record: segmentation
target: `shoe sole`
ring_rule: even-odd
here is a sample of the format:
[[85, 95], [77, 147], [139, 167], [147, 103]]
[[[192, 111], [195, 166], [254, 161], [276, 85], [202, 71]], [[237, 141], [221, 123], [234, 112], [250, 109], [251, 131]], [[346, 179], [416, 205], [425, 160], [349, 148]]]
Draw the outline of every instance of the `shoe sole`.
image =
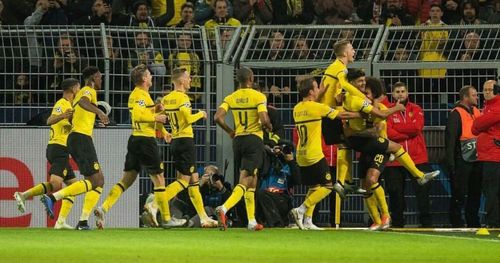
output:
[[101, 212], [96, 209], [95, 211], [94, 209], [94, 216], [97, 218], [96, 222], [96, 226], [99, 230], [103, 230], [104, 228], [104, 216]]
[[51, 219], [54, 219], [54, 214], [53, 212], [49, 207], [47, 198], [44, 194], [41, 198], [41, 201], [44, 206], [45, 210]]
[[18, 209], [21, 213], [25, 213], [25, 206], [24, 202], [17, 192], [13, 195], [13, 196], [17, 203], [17, 207]]
[[[334, 184], [333, 188], [334, 190], [339, 196], [342, 200], [346, 199], [347, 196], [346, 195], [345, 188], [342, 188], [338, 187]], [[340, 190], [341, 189], [343, 190]]]

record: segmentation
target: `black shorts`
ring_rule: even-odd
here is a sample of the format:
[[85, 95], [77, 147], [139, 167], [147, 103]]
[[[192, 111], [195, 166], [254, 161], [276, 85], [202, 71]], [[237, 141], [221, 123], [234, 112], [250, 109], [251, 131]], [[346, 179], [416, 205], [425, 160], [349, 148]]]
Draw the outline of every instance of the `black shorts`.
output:
[[353, 136], [351, 136], [346, 139], [346, 145], [356, 151], [373, 155], [380, 154], [385, 154], [387, 151], [389, 143], [389, 140], [381, 137], [376, 138], [376, 137]]
[[55, 175], [61, 177], [65, 181], [75, 178], [74, 172], [69, 163], [69, 155], [67, 147], [57, 144], [49, 144], [46, 149], [46, 157], [48, 161], [51, 166], [49, 171], [49, 175]]
[[154, 137], [134, 136], [130, 136], [128, 142], [127, 147], [127, 151], [124, 171], [130, 171], [134, 170], [140, 172], [142, 167], [144, 167], [149, 175], [155, 175], [163, 173], [163, 164], [160, 158], [159, 149], [156, 141]]
[[325, 158], [324, 158], [312, 165], [308, 166], [299, 166], [301, 176], [302, 184], [307, 186], [320, 185], [326, 185], [332, 183], [332, 176], [329, 167]]
[[326, 145], [331, 145], [343, 143], [345, 142], [343, 131], [343, 125], [342, 120], [338, 119], [322, 118], [322, 134]]
[[80, 133], [73, 132], [69, 134], [67, 142], [69, 152], [77, 164], [80, 172], [82, 174], [85, 176], [90, 176], [99, 172], [100, 170], [100, 165], [98, 161], [96, 151], [91, 137]]
[[390, 155], [389, 153], [381, 154], [373, 154], [361, 153], [359, 160], [359, 178], [366, 178], [367, 173], [368, 169], [372, 168], [377, 170], [381, 173], [384, 171], [385, 165], [389, 160]]
[[191, 175], [196, 172], [195, 166], [196, 158], [196, 152], [194, 140], [193, 138], [177, 138], [172, 140], [171, 145], [170, 151], [173, 159], [174, 167], [177, 171], [183, 175]]
[[264, 149], [263, 140], [259, 137], [255, 135], [244, 135], [242, 136], [236, 136], [233, 140], [233, 147], [235, 167], [239, 169], [240, 171], [243, 170], [247, 171], [250, 175], [258, 175], [258, 170], [262, 168], [263, 161], [264, 155]]

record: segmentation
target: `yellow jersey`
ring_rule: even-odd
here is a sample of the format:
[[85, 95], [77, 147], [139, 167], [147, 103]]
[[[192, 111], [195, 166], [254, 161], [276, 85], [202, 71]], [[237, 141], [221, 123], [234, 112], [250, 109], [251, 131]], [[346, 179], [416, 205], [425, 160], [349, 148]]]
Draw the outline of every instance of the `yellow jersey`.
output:
[[[373, 109], [373, 105], [371, 103], [366, 97], [362, 98], [363, 97], [354, 96], [347, 92], [345, 98], [343, 102], [343, 106], [346, 111], [357, 112], [362, 112], [370, 114]], [[348, 127], [355, 131], [361, 131], [366, 129], [366, 120], [363, 118], [357, 118], [348, 120]]]
[[[380, 117], [375, 117], [371, 115], [370, 114], [367, 123], [370, 126], [375, 126], [373, 125], [379, 126], [380, 130], [379, 131], [379, 136], [387, 139], [388, 138], [387, 131], [387, 123], [386, 119], [378, 118]], [[376, 105], [379, 109], [384, 111], [388, 109], [384, 104], [380, 103], [379, 103]]]
[[192, 127], [192, 123], [193, 123], [203, 118], [202, 111], [192, 115], [191, 103], [189, 98], [187, 94], [174, 90], [162, 99], [162, 103], [167, 114], [172, 130], [172, 138], [179, 138], [184, 137], [193, 138], [194, 136]]
[[95, 89], [88, 86], [86, 86], [77, 93], [73, 102], [74, 113], [73, 114], [72, 124], [73, 124], [71, 132], [75, 132], [87, 135], [92, 136], [95, 120], [96, 114], [92, 112], [88, 111], [84, 109], [79, 105], [79, 101], [84, 97], [88, 98], [91, 103], [97, 107], [97, 94]]
[[[50, 138], [48, 144], [58, 144], [63, 146], [67, 146], [67, 138], [72, 128], [71, 122], [65, 118], [54, 124], [50, 125]], [[51, 115], [60, 115], [67, 111], [73, 109], [71, 104], [66, 98], [62, 98], [57, 101], [52, 110]]]
[[241, 88], [224, 98], [223, 102], [219, 107], [224, 109], [227, 113], [231, 108], [233, 114], [235, 125], [235, 136], [240, 136], [253, 134], [263, 139], [263, 132], [258, 113], [263, 112], [267, 112], [267, 98], [260, 92], [250, 88]]
[[156, 137], [156, 130], [161, 130], [163, 134], [166, 132], [164, 127], [162, 123], [155, 123], [155, 105], [149, 93], [146, 91], [136, 86], [130, 95], [129, 94], [128, 107], [131, 115], [132, 125], [132, 136]]
[[343, 88], [348, 92], [356, 96], [364, 97], [364, 94], [355, 87], [350, 84], [347, 79], [347, 73], [348, 71], [346, 65], [340, 60], [336, 59], [325, 71], [322, 78], [321, 83], [326, 89], [320, 102], [328, 106], [333, 108], [337, 105], [336, 98], [341, 92]]
[[324, 158], [321, 141], [322, 135], [322, 130], [321, 126], [323, 117], [333, 119], [337, 116], [339, 112], [328, 106], [314, 101], [301, 101], [293, 108], [293, 116], [299, 137], [297, 148], [297, 161], [298, 165], [303, 167], [312, 165]]

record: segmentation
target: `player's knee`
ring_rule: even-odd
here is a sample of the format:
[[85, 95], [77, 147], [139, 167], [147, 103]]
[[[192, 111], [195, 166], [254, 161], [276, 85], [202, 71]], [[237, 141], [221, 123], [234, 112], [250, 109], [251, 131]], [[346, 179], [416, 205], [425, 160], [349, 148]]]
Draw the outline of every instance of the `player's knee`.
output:
[[388, 151], [390, 153], [395, 153], [400, 150], [402, 146], [400, 144], [390, 141], [389, 140]]
[[366, 177], [367, 183], [370, 186], [378, 182], [378, 178], [379, 176], [374, 172], [368, 172], [367, 179]]
[[91, 182], [94, 190], [97, 187], [103, 187], [104, 185], [104, 178], [102, 173], [100, 172], [99, 172], [95, 174], [91, 176], [90, 177], [89, 179]]

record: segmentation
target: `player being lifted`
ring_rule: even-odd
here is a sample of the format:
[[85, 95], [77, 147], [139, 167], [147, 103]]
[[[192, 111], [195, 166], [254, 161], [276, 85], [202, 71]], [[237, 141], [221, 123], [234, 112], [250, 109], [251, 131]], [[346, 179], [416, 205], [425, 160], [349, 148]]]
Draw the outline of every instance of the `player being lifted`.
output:
[[172, 76], [172, 81], [175, 89], [162, 99], [162, 104], [169, 120], [172, 131], [171, 152], [173, 159], [174, 166], [177, 172], [177, 180], [170, 184], [166, 189], [167, 201], [170, 200], [180, 192], [187, 188], [189, 196], [194, 207], [200, 218], [202, 227], [217, 227], [217, 222], [209, 217], [204, 209], [203, 200], [200, 191], [199, 175], [196, 171], [195, 165], [196, 161], [196, 153], [193, 129], [192, 124], [201, 119], [207, 119], [207, 113], [201, 110], [194, 114], [192, 114], [190, 99], [187, 94], [191, 86], [191, 79], [187, 70], [183, 68], [178, 68], [173, 71]]
[[300, 229], [321, 230], [312, 224], [312, 217], [308, 216], [304, 220], [304, 216], [309, 209], [314, 209], [314, 206], [331, 193], [333, 189], [340, 191], [333, 184], [329, 168], [322, 150], [321, 137], [321, 126], [323, 118], [333, 119], [338, 118], [352, 118], [361, 116], [357, 113], [347, 112], [340, 112], [324, 104], [316, 102], [320, 91], [317, 82], [311, 77], [301, 81], [299, 85], [299, 96], [303, 99], [294, 107], [293, 116], [299, 137], [297, 148], [297, 163], [300, 169], [303, 184], [308, 186], [309, 189], [307, 197], [302, 205], [291, 210], [294, 220]]
[[[257, 185], [257, 174], [262, 165], [263, 159], [263, 127], [269, 131], [273, 130], [270, 122], [266, 107], [267, 101], [265, 95], [253, 89], [254, 74], [250, 68], [242, 67], [236, 73], [236, 78], [239, 84], [239, 88], [231, 94], [224, 98], [214, 117], [216, 122], [233, 140], [233, 148], [235, 165], [240, 171], [239, 184], [236, 185], [231, 195], [222, 206], [216, 208], [219, 224], [224, 231], [227, 227], [225, 215], [229, 209], [235, 206], [240, 199], [244, 197], [248, 220], [248, 230], [263, 230], [263, 225], [257, 223], [255, 219], [255, 189]], [[233, 114], [235, 126], [235, 131], [225, 123], [225, 116], [230, 109]]]
[[[343, 89], [354, 96], [365, 97], [365, 95], [348, 81], [347, 77], [348, 71], [346, 66], [354, 61], [355, 51], [350, 41], [344, 39], [339, 41], [334, 44], [333, 49], [336, 59], [325, 71], [320, 84], [320, 91], [318, 96], [319, 102], [336, 109], [341, 110], [341, 102], [336, 100]], [[325, 118], [322, 125], [322, 132], [327, 145], [336, 144], [338, 149], [337, 152], [337, 180], [342, 184], [346, 181], [352, 182], [351, 165], [352, 165], [351, 150], [346, 147], [342, 132], [342, 121], [339, 119], [332, 120]], [[338, 193], [342, 198], [346, 198], [343, 190]], [[355, 187], [350, 187], [351, 190], [355, 190]]]
[[84, 175], [85, 179], [76, 182], [52, 194], [43, 194], [41, 201], [50, 217], [54, 217], [54, 203], [69, 196], [75, 196], [86, 193], [80, 220], [76, 228], [80, 230], [89, 230], [88, 219], [93, 208], [98, 201], [101, 193], [104, 182], [104, 178], [97, 157], [96, 151], [93, 143], [92, 136], [96, 114], [104, 125], [109, 123], [108, 116], [97, 107], [97, 92], [101, 87], [102, 76], [97, 67], [88, 67], [83, 70], [82, 75], [85, 85], [77, 94], [73, 102], [74, 111], [72, 121], [72, 128], [67, 140], [68, 151], [76, 162], [78, 166], [80, 173]]
[[157, 128], [165, 141], [170, 142], [170, 135], [165, 129], [163, 125], [166, 121], [167, 117], [162, 112], [162, 107], [155, 105], [148, 91], [152, 85], [152, 77], [146, 65], [141, 64], [132, 69], [130, 76], [132, 83], [136, 86], [129, 96], [128, 105], [131, 114], [132, 124], [132, 132], [127, 144], [127, 151], [124, 170], [122, 178], [112, 189], [103, 204], [93, 211], [96, 218], [96, 223], [98, 228], [103, 228], [104, 224], [104, 214], [108, 212], [111, 208], [121, 196], [123, 192], [133, 184], [142, 168], [145, 168], [153, 183], [154, 187], [154, 196], [160, 210], [162, 217], [161, 227], [166, 228], [180, 226], [186, 223], [185, 219], [178, 220], [170, 217], [167, 195], [165, 189], [165, 180], [163, 174], [163, 165], [156, 140], [155, 140]]
[[[80, 89], [80, 84], [78, 80], [73, 78], [69, 78], [61, 81], [61, 87], [63, 91], [63, 97], [57, 101], [52, 110], [51, 114], [47, 120], [47, 125], [50, 125], [50, 138], [46, 150], [46, 157], [50, 165], [49, 176], [49, 181], [41, 183], [23, 192], [15, 192], [14, 197], [17, 203], [18, 208], [21, 213], [25, 213], [25, 200], [32, 197], [61, 190], [63, 181], [67, 186], [77, 181], [74, 173], [69, 163], [69, 156], [67, 148], [67, 139], [68, 135], [71, 130], [71, 121], [73, 114], [73, 110], [72, 103], [75, 96]], [[74, 200], [74, 196], [68, 196], [63, 199], [58, 219], [54, 227], [56, 229], [73, 229], [65, 221], [73, 205]]]

